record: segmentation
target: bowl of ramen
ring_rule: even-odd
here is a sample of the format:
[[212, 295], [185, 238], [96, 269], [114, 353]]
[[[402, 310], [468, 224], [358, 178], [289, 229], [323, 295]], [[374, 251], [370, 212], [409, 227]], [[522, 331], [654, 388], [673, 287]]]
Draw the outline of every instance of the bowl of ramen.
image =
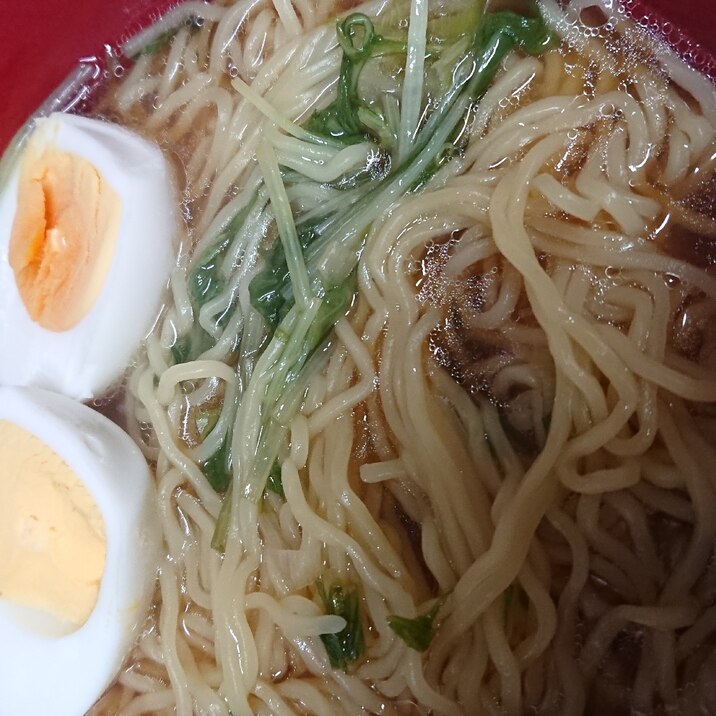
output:
[[706, 21], [680, 32], [685, 10], [599, 0], [508, 2], [397, 0], [363, 3], [190, 1], [183, 3], [126, 2], [101, 33], [103, 12], [83, 19], [100, 45], [70, 50], [59, 88], [17, 100], [0, 174], [0, 716], [154, 714], [486, 714], [703, 714], [716, 712], [716, 94]]

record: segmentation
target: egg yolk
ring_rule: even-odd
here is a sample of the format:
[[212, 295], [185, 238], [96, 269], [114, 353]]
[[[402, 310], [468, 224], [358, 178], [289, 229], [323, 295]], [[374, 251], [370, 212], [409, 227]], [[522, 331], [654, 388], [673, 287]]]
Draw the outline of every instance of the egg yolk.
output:
[[0, 597], [16, 604], [46, 612], [62, 622], [78, 628], [87, 620], [96, 602], [106, 556], [106, 539], [103, 518], [96, 504], [80, 480], [59, 455], [33, 434], [9, 421], [0, 420], [0, 558]]
[[87, 314], [96, 301], [109, 269], [117, 237], [120, 212], [120, 201], [115, 193], [92, 164], [80, 156], [52, 148], [35, 148], [30, 140], [20, 173], [17, 208], [9, 248], [9, 259], [21, 298], [32, 320], [49, 330], [58, 332], [72, 328]]

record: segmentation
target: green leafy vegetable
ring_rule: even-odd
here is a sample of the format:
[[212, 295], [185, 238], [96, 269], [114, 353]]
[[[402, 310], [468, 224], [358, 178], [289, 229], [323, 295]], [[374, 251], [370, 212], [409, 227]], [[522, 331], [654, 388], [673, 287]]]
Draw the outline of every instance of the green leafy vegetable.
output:
[[199, 436], [202, 440], [211, 432], [218, 421], [221, 413], [221, 406], [215, 406], [208, 408], [203, 408], [199, 410], [195, 418], [196, 429]]
[[223, 554], [225, 550], [228, 533], [229, 522], [231, 514], [231, 503], [233, 488], [233, 481], [230, 481], [217, 519], [212, 537], [211, 545], [214, 550]]
[[360, 614], [360, 601], [358, 592], [356, 588], [345, 590], [340, 584], [333, 584], [327, 592], [321, 579], [317, 581], [316, 586], [326, 614], [342, 616], [346, 621], [346, 627], [341, 631], [335, 634], [324, 634], [320, 637], [326, 648], [332, 667], [344, 669], [361, 658], [365, 647], [363, 629]]
[[[270, 336], [252, 374], [237, 415], [237, 427], [245, 437], [237, 484], [243, 499], [260, 499], [301, 397], [301, 390], [312, 368], [312, 356], [328, 339], [333, 326], [349, 307], [355, 293], [355, 273], [371, 223], [385, 214], [398, 199], [425, 183], [440, 164], [457, 151], [473, 105], [486, 90], [505, 55], [516, 46], [535, 55], [547, 49], [552, 39], [541, 17], [525, 18], [510, 12], [498, 12], [483, 17], [479, 11], [475, 27], [466, 27], [460, 38], [442, 50], [431, 48], [445, 64], [440, 71], [450, 84], [423, 109], [419, 125], [403, 157], [398, 158], [395, 143], [395, 103], [387, 103], [391, 116], [361, 96], [358, 79], [368, 59], [407, 52], [405, 43], [384, 39], [365, 15], [354, 13], [338, 24], [338, 37], [343, 53], [337, 100], [309, 120], [303, 140], [294, 127], [293, 137], [300, 142], [347, 145], [367, 139], [373, 143], [377, 154], [391, 155], [391, 168], [370, 182], [358, 184], [346, 194], [350, 200], [331, 203], [324, 212], [312, 210], [309, 219], [289, 204], [292, 189], [312, 182], [295, 170], [282, 173], [274, 150], [260, 149], [259, 162], [275, 218], [278, 237], [264, 256], [264, 265], [251, 281], [249, 292], [252, 305], [264, 317]], [[195, 278], [194, 301], [214, 293], [222, 278], [216, 275], [215, 253], [208, 251]], [[224, 543], [228, 517], [223, 509], [215, 534], [215, 544]], [[262, 105], [263, 98], [255, 99], [260, 110], [276, 112]], [[221, 241], [217, 242], [216, 251], [221, 254]], [[346, 601], [341, 592], [334, 595]]]
[[149, 43], [141, 50], [140, 54], [149, 55], [154, 55], [163, 49], [180, 30], [183, 27], [189, 27], [193, 33], [202, 27], [203, 21], [199, 18], [192, 16], [186, 20], [186, 22], [174, 28], [170, 29], [156, 37], [153, 41]]
[[164, 46], [168, 44], [173, 37], [179, 32], [180, 27], [176, 27], [165, 32], [156, 37], [153, 41], [149, 43], [142, 49], [140, 54], [149, 55], [156, 55]]
[[388, 618], [388, 623], [391, 629], [410, 647], [418, 651], [425, 651], [429, 646], [432, 640], [434, 633], [434, 620], [445, 600], [439, 598], [426, 614], [411, 619], [391, 614]]
[[[194, 312], [198, 315], [203, 305], [216, 298], [227, 287], [227, 279], [223, 266], [233, 240], [245, 224], [248, 216], [255, 203], [255, 196], [234, 216], [218, 234], [212, 244], [204, 251], [196, 265], [190, 272], [188, 278], [188, 295]], [[185, 363], [196, 359], [215, 345], [216, 340], [195, 320], [190, 331], [177, 339], [170, 351], [175, 364]], [[231, 436], [230, 433], [224, 437], [219, 448], [201, 466], [201, 470], [215, 491], [224, 492], [230, 483], [232, 476]], [[201, 432], [203, 437], [209, 432], [218, 415], [204, 416], [204, 426]], [[230, 307], [215, 320], [218, 328], [224, 328], [230, 316]]]
[[176, 365], [187, 362], [196, 358], [214, 345], [212, 337], [197, 324], [194, 324], [189, 333], [178, 338], [171, 349], [172, 359]]
[[281, 474], [281, 468], [278, 462], [275, 462], [270, 472], [267, 480], [266, 489], [276, 494], [283, 499], [285, 499], [285, 494], [284, 492]]
[[202, 465], [202, 471], [214, 490], [218, 492], [223, 492], [227, 489], [232, 477], [231, 436], [227, 434], [224, 438], [219, 449], [208, 458]]
[[[264, 254], [264, 268], [252, 280], [249, 287], [249, 292], [252, 304], [262, 315], [267, 324], [274, 331], [287, 314], [293, 304], [293, 298], [288, 267], [283, 245], [280, 241], [274, 241], [271, 249]], [[317, 222], [307, 225], [297, 227], [298, 240], [304, 254], [314, 240], [319, 236], [316, 226]]]
[[[510, 11], [490, 13], [485, 15], [477, 33], [477, 46], [484, 51], [493, 41], [495, 37], [506, 38], [511, 46], [506, 49], [502, 46], [500, 62], [508, 50], [515, 46], [521, 47], [527, 54], [538, 55], [542, 53], [556, 42], [556, 38], [547, 27], [541, 16], [531, 17], [520, 15]], [[488, 59], [490, 64], [494, 63], [494, 58], [483, 58], [483, 60]]]
[[405, 43], [388, 40], [375, 32], [372, 21], [362, 13], [353, 13], [337, 24], [337, 34], [343, 53], [338, 85], [338, 96], [328, 107], [315, 113], [308, 121], [306, 129], [318, 135], [332, 138], [346, 144], [361, 142], [371, 135], [385, 143], [387, 127], [384, 117], [375, 109], [361, 99], [358, 92], [358, 82], [361, 73], [368, 59], [380, 57], [390, 54], [405, 54], [407, 48]]
[[[338, 274], [342, 283], [357, 263], [363, 238], [370, 222], [402, 194], [424, 184], [440, 165], [456, 153], [455, 143], [462, 140], [465, 114], [474, 98], [483, 93], [505, 54], [517, 44], [534, 55], [545, 50], [553, 38], [540, 18], [525, 18], [508, 11], [486, 15], [476, 31], [471, 47], [456, 64], [454, 85], [418, 134], [413, 151], [403, 164], [367, 188], [356, 202], [337, 215], [296, 227], [310, 277], [317, 277], [321, 256], [332, 242], [346, 247], [347, 270]], [[266, 257], [265, 267], [250, 283], [251, 302], [274, 330], [294, 304], [288, 269], [281, 242], [276, 241]], [[329, 107], [313, 116], [308, 125], [313, 133], [321, 133], [318, 123], [332, 136], [366, 138], [356, 123], [362, 106], [353, 82], [345, 78], [338, 97]], [[342, 70], [342, 76], [359, 71], [366, 59], [381, 48], [384, 39], [374, 33], [370, 19], [354, 13], [338, 26], [344, 52], [344, 63], [359, 63], [349, 71]], [[404, 47], [389, 43], [390, 50], [404, 52]], [[470, 65], [466, 77], [457, 68]], [[357, 28], [361, 28], [363, 35], [356, 41]], [[335, 127], [327, 128], [335, 120]]]
[[234, 216], [218, 234], [213, 244], [206, 249], [197, 264], [190, 273], [188, 279], [188, 292], [194, 306], [200, 306], [216, 297], [226, 288], [226, 278], [221, 269], [227, 250], [235, 236], [244, 224], [253, 205], [252, 199]]
[[[198, 313], [203, 305], [217, 297], [226, 287], [227, 278], [222, 271], [222, 265], [228, 249], [237, 233], [244, 224], [253, 202], [251, 201], [237, 213], [218, 234], [213, 244], [207, 248], [188, 276], [188, 292], [193, 310]], [[215, 344], [214, 339], [195, 321], [189, 333], [178, 338], [171, 350], [175, 364], [184, 363], [195, 359]], [[219, 325], [228, 319], [228, 310], [220, 319]]]

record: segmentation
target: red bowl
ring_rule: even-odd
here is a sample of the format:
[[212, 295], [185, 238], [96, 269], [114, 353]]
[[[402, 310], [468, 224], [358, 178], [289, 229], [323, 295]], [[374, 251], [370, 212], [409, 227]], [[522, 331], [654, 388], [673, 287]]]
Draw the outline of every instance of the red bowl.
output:
[[[176, 4], [178, 0], [78, 0], [69, 4], [66, 0], [14, 1], [5, 3], [0, 24], [0, 148], [1, 151], [24, 121], [62, 81], [82, 58], [104, 55], [104, 45], [115, 46], [148, 25], [159, 14]], [[691, 40], [702, 48], [695, 53], [694, 63], [704, 68], [716, 54], [716, 3], [699, 0], [625, 0], [635, 19], [650, 18], [669, 22], [683, 34], [671, 32], [669, 39], [683, 53]]]
[[4, 4], [0, 28], [0, 152], [23, 123], [76, 67], [80, 59], [105, 56], [105, 46], [116, 46], [148, 25], [162, 13], [178, 4], [178, 0], [67, 0], [10, 0]]

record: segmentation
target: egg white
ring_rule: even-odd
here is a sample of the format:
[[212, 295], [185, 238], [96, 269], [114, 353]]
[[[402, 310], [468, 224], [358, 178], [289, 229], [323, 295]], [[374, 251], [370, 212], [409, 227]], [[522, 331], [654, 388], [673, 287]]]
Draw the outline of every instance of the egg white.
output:
[[63, 332], [50, 331], [31, 320], [20, 296], [8, 258], [9, 241], [17, 207], [17, 197], [22, 151], [0, 196], [0, 371], [3, 383], [18, 386], [34, 386], [56, 391], [83, 401], [100, 394], [122, 375], [138, 346], [150, 331], [158, 315], [176, 254], [177, 202], [167, 164], [158, 147], [122, 127], [100, 120], [58, 113], [36, 121], [32, 141], [81, 156], [92, 164], [121, 200], [121, 216], [113, 259], [98, 298], [89, 312], [75, 327]]
[[60, 395], [33, 388], [0, 387], [0, 419], [11, 421], [33, 434], [60, 455], [83, 483], [98, 507], [104, 520], [106, 539], [106, 561], [97, 601], [87, 621], [77, 630], [67, 633], [66, 625], [45, 614], [16, 606], [0, 598], [0, 716], [35, 716], [40, 713], [55, 716], [79, 716], [87, 711], [115, 677], [138, 633], [151, 599], [156, 578], [160, 540], [155, 493], [146, 460], [130, 437], [107, 418], [84, 405]]

